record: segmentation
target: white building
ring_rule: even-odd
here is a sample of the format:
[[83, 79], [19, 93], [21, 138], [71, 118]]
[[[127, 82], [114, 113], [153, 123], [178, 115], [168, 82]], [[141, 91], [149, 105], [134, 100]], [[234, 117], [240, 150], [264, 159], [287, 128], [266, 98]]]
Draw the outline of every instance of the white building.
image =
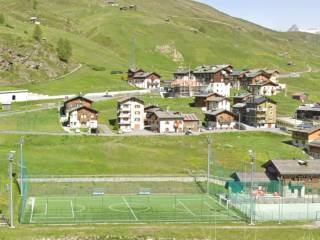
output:
[[209, 96], [206, 101], [207, 103], [207, 108], [205, 110], [207, 111], [213, 109], [221, 109], [229, 111], [231, 111], [231, 103], [229, 99], [225, 97], [213, 96]]
[[143, 130], [144, 128], [144, 115], [145, 117], [144, 108], [144, 101], [141, 100], [135, 97], [128, 97], [122, 99], [118, 101], [117, 116], [118, 114], [118, 122], [120, 130], [124, 132], [129, 132], [133, 130]]
[[161, 76], [158, 74], [154, 72], [151, 73], [147, 72], [138, 72], [134, 74], [133, 78], [130, 82], [136, 86], [136, 87], [144, 89], [156, 89], [160, 88], [161, 80]]
[[150, 127], [151, 131], [161, 133], [180, 133], [184, 131], [184, 117], [182, 114], [169, 111], [164, 111], [160, 110], [153, 112], [150, 116]]
[[0, 91], [0, 102], [1, 104], [11, 102], [23, 102], [28, 100], [28, 90], [10, 90], [6, 91]]
[[250, 84], [249, 87], [249, 91], [253, 93], [254, 95], [267, 96], [273, 96], [277, 94], [278, 92], [279, 85], [271, 81], [261, 81], [263, 82], [258, 82], [255, 84]]
[[210, 83], [206, 89], [207, 92], [211, 92], [216, 93], [223, 96], [228, 97], [230, 97], [231, 85], [231, 83], [219, 82], [213, 82], [215, 83]]

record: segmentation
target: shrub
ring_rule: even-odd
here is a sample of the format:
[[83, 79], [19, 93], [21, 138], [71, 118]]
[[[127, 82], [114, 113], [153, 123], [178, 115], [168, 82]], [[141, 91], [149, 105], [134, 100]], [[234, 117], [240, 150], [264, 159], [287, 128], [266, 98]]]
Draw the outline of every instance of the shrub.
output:
[[107, 69], [105, 67], [97, 66], [93, 64], [88, 64], [88, 65], [92, 70], [97, 71], [104, 71]]
[[40, 41], [42, 38], [42, 31], [39, 25], [36, 25], [34, 29], [33, 36], [34, 39], [38, 41]]
[[68, 39], [64, 39], [60, 38], [57, 44], [57, 49], [56, 49], [58, 56], [61, 61], [68, 62], [72, 54], [72, 48], [70, 43]]

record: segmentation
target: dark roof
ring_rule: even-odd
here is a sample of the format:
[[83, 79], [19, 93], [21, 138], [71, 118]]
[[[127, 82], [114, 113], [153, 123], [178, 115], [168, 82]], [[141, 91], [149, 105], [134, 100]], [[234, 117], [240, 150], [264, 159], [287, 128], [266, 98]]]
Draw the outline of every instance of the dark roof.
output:
[[307, 161], [303, 160], [298, 160], [292, 159], [294, 160], [271, 160], [264, 164], [263, 167], [267, 168], [271, 165], [274, 166], [280, 175], [320, 175], [320, 160], [311, 160]]
[[144, 104], [144, 101], [136, 97], [125, 97], [120, 99], [119, 98], [118, 103], [122, 104], [120, 103], [124, 103], [131, 100], [134, 101], [136, 101], [142, 104]]
[[195, 115], [197, 114], [191, 113], [193, 114], [183, 114], [184, 118], [184, 121], [199, 121], [199, 118]]
[[81, 109], [87, 109], [89, 111], [93, 112], [98, 113], [98, 111], [92, 108], [91, 108], [84, 106], [79, 106], [81, 107], [76, 107], [69, 110], [68, 112], [71, 112], [69, 113], [80, 110]]
[[293, 129], [292, 132], [298, 132], [311, 134], [317, 131], [320, 131], [320, 126], [316, 126], [318, 127], [309, 128]]
[[215, 116], [220, 114], [224, 112], [225, 112], [231, 115], [236, 116], [234, 113], [229, 111], [225, 109], [213, 109], [204, 113], [207, 115], [210, 115]]
[[153, 114], [155, 115], [160, 119], [178, 119], [182, 120], [184, 119], [183, 115], [174, 113], [175, 112], [169, 111], [165, 111], [160, 110], [153, 112], [152, 116]]
[[276, 104], [276, 102], [275, 101], [264, 96], [256, 96], [249, 98], [247, 102], [248, 105], [258, 105], [260, 104], [268, 101], [273, 103]]
[[254, 84], [250, 84], [250, 86], [265, 86], [270, 84], [274, 86], [280, 86], [278, 84], [268, 80], [269, 81], [258, 81]]
[[252, 93], [245, 92], [243, 93], [239, 93], [236, 95], [232, 97], [234, 98], [243, 98], [248, 97], [252, 95]]
[[[234, 172], [231, 176], [234, 180], [244, 182], [250, 182], [251, 180], [251, 172]], [[253, 179], [254, 181], [263, 182], [269, 182], [271, 180], [269, 176], [268, 176], [266, 172], [255, 172], [253, 175]]]
[[134, 73], [134, 78], [146, 78], [153, 74], [159, 77], [160, 78], [161, 76], [155, 72], [139, 72], [135, 74]]
[[195, 68], [194, 73], [216, 73], [222, 70], [224, 70], [229, 67], [233, 67], [231, 65], [227, 64], [223, 64], [221, 65], [202, 65]]
[[217, 93], [207, 92], [209, 93], [200, 93], [195, 95], [195, 97], [207, 98], [214, 95], [219, 97], [223, 97], [223, 96]]
[[89, 102], [92, 103], [93, 101], [89, 99], [82, 96], [77, 96], [70, 98], [65, 101], [64, 103], [67, 103], [76, 99], [81, 99]]

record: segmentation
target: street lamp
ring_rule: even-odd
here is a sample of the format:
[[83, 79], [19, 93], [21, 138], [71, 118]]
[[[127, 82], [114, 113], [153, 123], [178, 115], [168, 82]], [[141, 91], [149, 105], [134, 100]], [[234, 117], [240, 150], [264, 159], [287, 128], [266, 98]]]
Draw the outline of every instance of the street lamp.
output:
[[253, 196], [254, 174], [255, 163], [256, 157], [255, 153], [251, 150], [249, 150], [249, 155], [251, 159], [251, 163], [250, 161], [251, 167], [251, 178], [250, 201], [250, 225], [254, 225], [254, 200]]
[[20, 139], [20, 188], [21, 196], [23, 196], [24, 187], [23, 178], [23, 149], [24, 139], [22, 136]]
[[211, 193], [210, 192], [210, 181], [211, 169], [212, 159], [211, 161], [212, 155], [212, 150], [211, 152], [212, 144], [212, 140], [211, 136], [208, 136], [207, 142], [208, 144], [208, 157], [207, 162], [208, 160], [207, 165], [207, 194]]
[[11, 151], [8, 154], [9, 171], [8, 169], [9, 176], [9, 181], [10, 179], [9, 186], [9, 196], [10, 202], [9, 202], [10, 220], [10, 228], [15, 228], [14, 225], [14, 217], [13, 195], [13, 176], [12, 178], [13, 172], [13, 167], [12, 169], [14, 157], [15, 151]]

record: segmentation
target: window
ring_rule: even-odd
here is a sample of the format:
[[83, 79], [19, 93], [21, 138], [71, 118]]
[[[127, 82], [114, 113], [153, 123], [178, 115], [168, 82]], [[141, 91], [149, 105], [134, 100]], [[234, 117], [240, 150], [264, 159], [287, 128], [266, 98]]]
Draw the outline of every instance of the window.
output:
[[140, 108], [140, 105], [135, 105], [135, 108]]
[[140, 118], [135, 118], [135, 121], [138, 122], [140, 121]]
[[140, 115], [140, 111], [136, 111], [135, 113], [136, 115]]
[[169, 125], [169, 121], [166, 121], [165, 124], [168, 125]]

